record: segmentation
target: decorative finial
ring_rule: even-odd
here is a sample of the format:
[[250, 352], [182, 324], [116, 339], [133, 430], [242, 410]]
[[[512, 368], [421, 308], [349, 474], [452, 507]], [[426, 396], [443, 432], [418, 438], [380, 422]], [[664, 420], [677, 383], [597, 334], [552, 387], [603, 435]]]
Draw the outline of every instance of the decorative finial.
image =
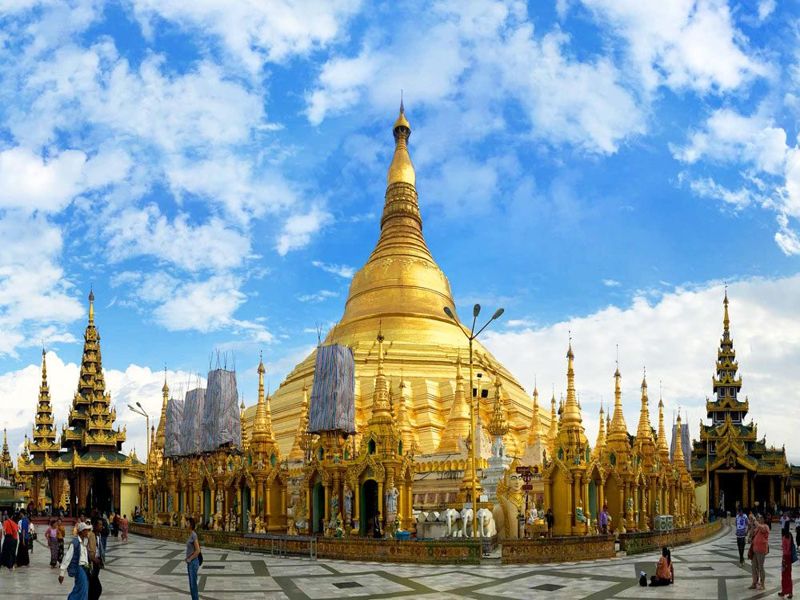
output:
[[403, 94], [403, 90], [401, 87], [401, 93], [400, 110], [400, 114], [404, 114], [404, 103]]

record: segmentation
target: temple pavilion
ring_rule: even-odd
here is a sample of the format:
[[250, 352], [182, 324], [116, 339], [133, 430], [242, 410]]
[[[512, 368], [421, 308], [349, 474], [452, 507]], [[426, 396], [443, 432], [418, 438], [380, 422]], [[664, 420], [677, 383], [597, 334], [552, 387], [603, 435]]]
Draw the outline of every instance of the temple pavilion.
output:
[[723, 332], [717, 353], [716, 372], [712, 380], [714, 399], [705, 401], [709, 424], [700, 423], [700, 439], [694, 442], [691, 457], [692, 475], [696, 482], [709, 482], [709, 501], [711, 510], [735, 511], [738, 506], [774, 511], [780, 507], [797, 505], [797, 481], [787, 460], [785, 449], [768, 445], [764, 436], [759, 439], [757, 425], [752, 422], [744, 423], [750, 408], [748, 396], [741, 400], [742, 377], [737, 375], [738, 364], [730, 329], [729, 302], [726, 290], [723, 302]]
[[31, 500], [36, 509], [43, 509], [48, 502], [55, 508], [62, 507], [76, 515], [79, 510], [118, 511], [122, 509], [132, 513], [133, 506], [138, 503], [138, 475], [144, 467], [135, 457], [122, 454], [121, 449], [126, 437], [126, 430], [113, 429], [117, 411], [111, 407], [111, 396], [106, 390], [101, 357], [100, 338], [94, 319], [94, 294], [90, 291], [88, 321], [85, 331], [79, 379], [66, 424], [61, 429], [60, 442], [56, 442], [57, 437], [47, 376], [46, 354], [42, 354], [42, 376], [32, 437], [27, 440], [23, 455], [19, 457], [18, 472], [29, 479]]

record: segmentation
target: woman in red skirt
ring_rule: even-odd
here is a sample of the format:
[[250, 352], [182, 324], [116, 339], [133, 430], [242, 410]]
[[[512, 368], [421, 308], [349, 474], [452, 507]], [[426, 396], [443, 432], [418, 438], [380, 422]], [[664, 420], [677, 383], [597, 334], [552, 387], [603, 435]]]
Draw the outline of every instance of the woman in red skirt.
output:
[[781, 597], [792, 598], [793, 593], [792, 586], [792, 565], [794, 541], [788, 527], [782, 530], [782, 564], [781, 591], [778, 595]]

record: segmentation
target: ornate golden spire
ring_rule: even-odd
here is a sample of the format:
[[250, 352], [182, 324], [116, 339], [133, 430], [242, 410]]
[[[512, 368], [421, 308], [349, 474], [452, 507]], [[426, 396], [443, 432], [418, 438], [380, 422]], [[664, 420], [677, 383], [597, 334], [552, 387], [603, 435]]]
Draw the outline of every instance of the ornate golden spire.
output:
[[724, 306], [723, 328], [724, 334], [729, 334], [730, 322], [728, 310], [728, 305], [729, 303], [727, 293], [727, 284], [725, 288], [723, 304]]
[[411, 131], [411, 127], [405, 116], [403, 103], [401, 99], [399, 115], [393, 126], [393, 133], [396, 145], [393, 158], [387, 174], [387, 186], [397, 183], [406, 183], [415, 187], [415, 171], [409, 155], [407, 145]]
[[40, 452], [58, 452], [59, 450], [56, 440], [56, 433], [54, 425], [51, 402], [47, 377], [46, 352], [44, 348], [42, 350], [42, 380], [40, 385], [36, 416], [32, 433], [32, 440], [31, 451], [35, 457]]
[[307, 433], [309, 421], [309, 411], [308, 388], [307, 382], [304, 382], [303, 389], [303, 395], [300, 410], [300, 415], [292, 447], [289, 454], [289, 460], [304, 460], [305, 456], [305, 452], [303, 446], [303, 441]]
[[682, 447], [682, 424], [681, 417], [679, 412], [677, 417], [675, 433], [675, 447], [673, 459], [673, 464], [681, 474], [685, 473], [687, 470], [685, 462], [685, 459]]
[[550, 424], [547, 437], [547, 446], [550, 453], [553, 454], [555, 448], [556, 440], [558, 436], [558, 418], [555, 395], [553, 390], [551, 398], [551, 407]]
[[0, 477], [11, 480], [14, 474], [13, 462], [9, 451], [6, 427], [3, 430], [3, 441], [2, 452], [0, 455]]
[[657, 450], [660, 462], [664, 465], [669, 465], [670, 454], [665, 431], [663, 410], [664, 406], [662, 398], [659, 398], [659, 402], [658, 406], [659, 410], [659, 420], [657, 442]]
[[649, 418], [649, 401], [647, 391], [646, 373], [642, 379], [641, 390], [641, 402], [640, 417], [638, 425], [636, 438], [634, 444], [634, 449], [641, 458], [646, 466], [652, 465], [655, 460], [655, 443]]
[[605, 452], [606, 446], [606, 422], [604, 409], [601, 399], [599, 418], [599, 424], [597, 440], [592, 455], [596, 459], [600, 459]]
[[263, 363], [263, 358], [261, 356], [257, 371], [258, 373], [258, 397], [251, 438], [251, 444], [254, 449], [260, 451], [266, 451], [269, 446], [275, 444], [274, 434], [272, 429], [271, 414], [269, 403], [269, 398], [265, 391], [265, 385], [264, 381], [265, 371], [265, 367]]
[[388, 398], [388, 383], [383, 368], [383, 345], [384, 337], [380, 332], [377, 337], [378, 347], [378, 362], [372, 406], [372, 413], [368, 423], [371, 425], [387, 423], [392, 423], [393, 419], [389, 405]]
[[470, 435], [470, 418], [464, 379], [462, 372], [461, 357], [459, 353], [456, 363], [456, 383], [453, 402], [442, 439], [437, 449], [438, 453], [460, 453], [459, 440], [466, 440]]
[[532, 414], [529, 434], [528, 437], [527, 444], [532, 446], [537, 443], [540, 439], [539, 403], [539, 394], [537, 386], [535, 384], [533, 395], [533, 401]]
[[618, 468], [624, 468], [630, 458], [631, 446], [623, 410], [621, 396], [621, 377], [618, 362], [614, 373], [615, 383], [615, 390], [614, 395], [615, 399], [612, 419], [607, 431], [607, 448], [609, 452], [615, 454], [617, 462]]
[[502, 384], [498, 375], [495, 378], [495, 395], [492, 414], [487, 430], [493, 437], [503, 437], [509, 430], [509, 426], [506, 420], [502, 397]]
[[165, 365], [164, 372], [164, 383], [162, 387], [162, 404], [160, 417], [156, 434], [156, 447], [163, 451], [165, 448], [165, 442], [166, 438], [165, 434], [166, 428], [167, 411], [169, 400], [169, 388], [167, 382], [167, 370]]
[[567, 354], [568, 363], [567, 374], [567, 396], [562, 417], [562, 426], [573, 425], [581, 425], [582, 421], [581, 411], [577, 401], [574, 379], [574, 355], [572, 350], [570, 341]]
[[94, 325], [94, 297], [93, 290], [90, 286], [90, 292], [88, 297], [89, 303], [88, 321], [90, 325]]

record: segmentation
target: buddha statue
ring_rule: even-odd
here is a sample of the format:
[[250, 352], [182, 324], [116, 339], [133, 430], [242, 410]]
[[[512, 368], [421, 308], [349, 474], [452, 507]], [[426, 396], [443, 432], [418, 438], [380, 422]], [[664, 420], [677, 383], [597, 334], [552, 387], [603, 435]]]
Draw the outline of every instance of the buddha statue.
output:
[[515, 471], [519, 463], [515, 458], [499, 483], [497, 489], [497, 502], [492, 510], [498, 533], [501, 538], [519, 538], [519, 516], [524, 516], [525, 502], [525, 495], [522, 489], [524, 483], [521, 475]]

